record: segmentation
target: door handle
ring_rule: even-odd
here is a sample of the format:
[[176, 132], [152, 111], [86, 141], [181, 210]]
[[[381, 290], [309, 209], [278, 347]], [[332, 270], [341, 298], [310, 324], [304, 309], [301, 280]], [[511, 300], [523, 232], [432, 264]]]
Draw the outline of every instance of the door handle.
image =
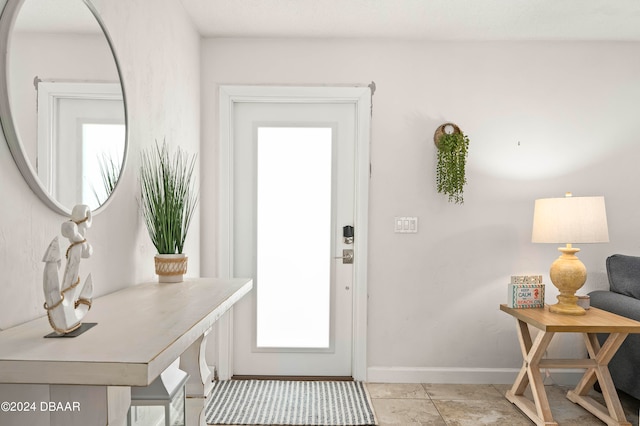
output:
[[343, 249], [343, 254], [342, 256], [334, 257], [334, 259], [342, 259], [344, 265], [345, 264], [353, 264], [354, 254], [354, 253], [353, 249]]

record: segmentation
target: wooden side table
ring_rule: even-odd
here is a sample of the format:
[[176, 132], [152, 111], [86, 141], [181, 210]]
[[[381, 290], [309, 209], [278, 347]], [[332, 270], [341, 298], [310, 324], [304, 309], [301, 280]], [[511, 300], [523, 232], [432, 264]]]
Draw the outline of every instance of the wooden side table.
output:
[[[513, 309], [502, 303], [500, 309], [516, 318], [518, 335], [523, 357], [523, 365], [512, 388], [506, 394], [506, 398], [518, 407], [537, 425], [558, 425], [553, 419], [543, 382], [541, 369], [558, 368], [581, 368], [587, 370], [575, 388], [567, 393], [567, 399], [578, 404], [596, 416], [608, 425], [632, 425], [626, 419], [608, 368], [608, 364], [629, 333], [640, 333], [640, 322], [633, 320], [596, 308], [589, 309], [586, 315], [580, 316], [561, 315], [549, 312], [548, 307], [533, 309]], [[582, 333], [588, 353], [588, 359], [542, 359], [555, 333], [564, 332]], [[597, 379], [599, 383], [606, 403], [606, 407], [587, 395], [592, 388]], [[609, 337], [601, 347], [596, 337], [596, 333], [607, 333]], [[533, 402], [523, 396], [527, 385], [531, 386]], [[529, 325], [540, 330], [535, 340], [531, 339]]]

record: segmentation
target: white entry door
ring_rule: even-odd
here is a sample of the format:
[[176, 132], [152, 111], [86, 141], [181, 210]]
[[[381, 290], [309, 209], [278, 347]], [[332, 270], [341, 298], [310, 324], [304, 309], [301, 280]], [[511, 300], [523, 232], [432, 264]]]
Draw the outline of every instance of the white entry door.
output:
[[38, 122], [37, 167], [40, 180], [49, 193], [62, 205], [70, 209], [77, 204], [87, 204], [94, 210], [104, 203], [113, 189], [113, 179], [118, 177], [124, 154], [126, 138], [126, 130], [122, 89], [118, 83], [70, 82], [49, 82], [39, 81], [38, 86]]
[[[253, 277], [256, 289], [233, 308], [233, 375], [320, 376], [353, 376], [355, 337], [354, 304], [358, 290], [355, 280], [357, 264], [366, 263], [362, 256], [356, 256], [366, 235], [366, 228], [360, 230], [358, 220], [358, 153], [359, 128], [357, 103], [342, 100], [280, 99], [276, 101], [257, 100], [234, 103], [230, 125], [232, 137], [230, 152], [232, 159], [231, 222], [230, 237], [232, 241], [231, 270], [234, 277]], [[353, 230], [354, 239], [344, 239]]]

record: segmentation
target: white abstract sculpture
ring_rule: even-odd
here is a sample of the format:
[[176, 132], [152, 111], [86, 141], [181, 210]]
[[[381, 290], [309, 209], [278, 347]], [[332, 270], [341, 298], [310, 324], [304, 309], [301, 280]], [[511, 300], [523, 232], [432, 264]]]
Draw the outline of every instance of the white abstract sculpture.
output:
[[58, 335], [68, 334], [81, 326], [81, 321], [91, 307], [93, 288], [90, 273], [81, 285], [78, 272], [81, 258], [89, 258], [92, 253], [92, 246], [87, 242], [85, 234], [92, 221], [91, 211], [88, 205], [77, 205], [72, 209], [71, 220], [64, 222], [61, 227], [61, 234], [68, 239], [70, 244], [65, 253], [67, 261], [61, 285], [58, 270], [61, 265], [61, 255], [57, 235], [48, 247], [42, 261], [46, 263], [44, 270], [43, 283], [45, 298], [44, 308], [46, 309], [50, 325]]

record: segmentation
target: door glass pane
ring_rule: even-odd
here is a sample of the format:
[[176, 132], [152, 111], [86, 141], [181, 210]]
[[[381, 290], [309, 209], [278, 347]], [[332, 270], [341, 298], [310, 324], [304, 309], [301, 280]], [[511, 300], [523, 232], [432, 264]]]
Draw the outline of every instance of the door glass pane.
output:
[[122, 153], [124, 152], [125, 134], [126, 129], [124, 124], [114, 124], [82, 123], [82, 130], [82, 188], [82, 201], [93, 209], [98, 207], [105, 202], [113, 190], [118, 179], [122, 163]]
[[257, 346], [264, 348], [328, 348], [330, 344], [331, 246], [332, 128], [290, 128], [260, 127], [257, 136]]

